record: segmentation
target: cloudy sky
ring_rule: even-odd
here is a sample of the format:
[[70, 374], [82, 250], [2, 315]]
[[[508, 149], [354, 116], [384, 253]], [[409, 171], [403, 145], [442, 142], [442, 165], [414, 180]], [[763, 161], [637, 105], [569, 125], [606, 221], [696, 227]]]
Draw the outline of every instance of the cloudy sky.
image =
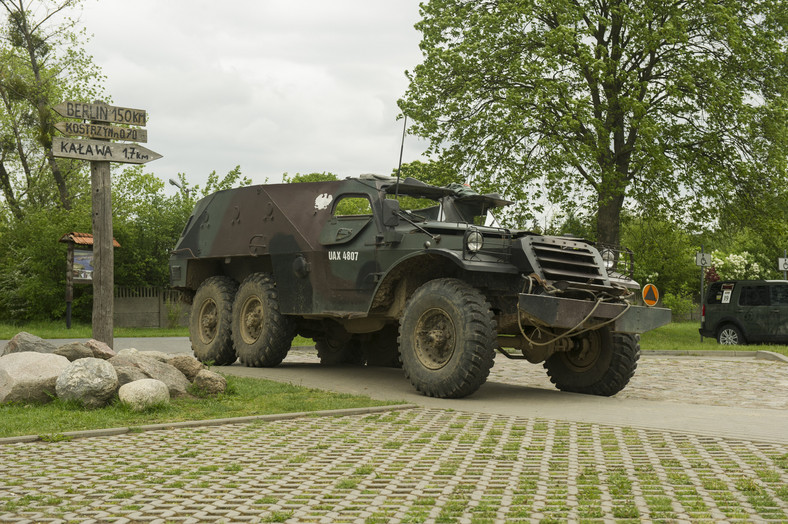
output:
[[[165, 156], [146, 167], [164, 180], [184, 172], [191, 183], [202, 184], [213, 169], [222, 175], [240, 163], [243, 173], [257, 183], [280, 181], [283, 172], [291, 174], [330, 171], [342, 176], [370, 173], [389, 174], [398, 161], [402, 127], [396, 102], [408, 86], [404, 72], [420, 62], [419, 34], [413, 27], [419, 18], [418, 0], [232, 0], [225, 2], [198, 0], [103, 0], [85, 2], [81, 20], [93, 37], [87, 48], [107, 77], [106, 88], [115, 105], [148, 110], [148, 148]], [[406, 140], [404, 161], [418, 160], [426, 145], [411, 136]]]

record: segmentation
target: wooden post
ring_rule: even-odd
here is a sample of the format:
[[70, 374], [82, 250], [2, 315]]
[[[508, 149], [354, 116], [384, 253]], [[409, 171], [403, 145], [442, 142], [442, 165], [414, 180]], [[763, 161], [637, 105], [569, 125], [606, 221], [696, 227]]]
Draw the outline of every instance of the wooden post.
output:
[[67, 263], [66, 286], [65, 302], [66, 300], [66, 323], [67, 329], [71, 329], [71, 315], [73, 299], [73, 273], [74, 251], [74, 242], [68, 242]]
[[93, 301], [92, 322], [93, 338], [113, 347], [114, 293], [114, 263], [110, 167], [108, 161], [91, 161], [91, 184], [92, 188], [94, 259], [93, 284]]

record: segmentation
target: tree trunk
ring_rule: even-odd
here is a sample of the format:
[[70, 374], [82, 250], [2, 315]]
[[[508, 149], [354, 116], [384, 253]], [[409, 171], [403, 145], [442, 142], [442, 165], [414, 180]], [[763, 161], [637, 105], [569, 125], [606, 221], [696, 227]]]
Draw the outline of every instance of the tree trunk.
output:
[[623, 192], [610, 192], [614, 194], [607, 194], [601, 191], [598, 200], [597, 223], [597, 241], [601, 243], [616, 246], [620, 245], [620, 216], [624, 200], [624, 196]]
[[[35, 81], [35, 96], [31, 101], [35, 106], [39, 120], [40, 136], [39, 140], [45, 151], [45, 157], [54, 177], [58, 191], [61, 204], [65, 210], [71, 210], [71, 201], [65, 176], [51, 150], [52, 144], [53, 125], [50, 108], [51, 104], [47, 97], [46, 83], [42, 77], [40, 64], [36, 54], [36, 45], [23, 3], [20, 1], [18, 5], [13, 5], [19, 12], [20, 27], [28, 54], [31, 68]], [[64, 2], [58, 11], [68, 4]]]
[[12, 213], [17, 220], [23, 220], [23, 214], [16, 198], [9, 174], [6, 169], [4, 163], [0, 161], [0, 183], [6, 202]]

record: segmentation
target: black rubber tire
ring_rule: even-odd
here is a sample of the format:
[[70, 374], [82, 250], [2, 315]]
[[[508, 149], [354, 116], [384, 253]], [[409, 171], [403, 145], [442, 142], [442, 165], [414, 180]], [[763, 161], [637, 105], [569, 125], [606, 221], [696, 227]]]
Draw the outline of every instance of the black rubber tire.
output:
[[248, 276], [239, 286], [233, 308], [232, 333], [235, 349], [239, 359], [244, 365], [252, 367], [274, 367], [281, 363], [288, 353], [295, 335], [295, 324], [289, 317], [281, 313], [275, 283], [272, 277], [265, 273], [255, 273]]
[[426, 283], [417, 289], [406, 305], [401, 319], [399, 331], [399, 346], [402, 365], [406, 375], [414, 387], [424, 395], [443, 398], [460, 398], [472, 394], [485, 382], [494, 363], [496, 340], [496, 326], [490, 305], [479, 291], [463, 281], [452, 279], [437, 279]]
[[743, 334], [739, 328], [732, 324], [726, 324], [719, 329], [716, 337], [719, 344], [724, 345], [746, 345], [747, 343]]
[[331, 366], [347, 364], [358, 365], [363, 364], [361, 345], [358, 336], [352, 336], [348, 339], [344, 340], [328, 337], [320, 337], [315, 340], [315, 345], [321, 365]]
[[217, 365], [228, 365], [234, 363], [236, 359], [231, 333], [232, 325], [232, 307], [237, 288], [237, 283], [229, 277], [221, 276], [215, 276], [207, 279], [200, 285], [194, 297], [189, 324], [190, 337], [192, 349], [196, 358], [202, 362]]
[[612, 396], [622, 390], [628, 383], [635, 372], [640, 355], [639, 336], [612, 332], [606, 327], [582, 335], [589, 342], [585, 356], [581, 348], [576, 348], [571, 351], [555, 353], [545, 362], [544, 366], [551, 381], [559, 390], [563, 391], [604, 396]]
[[392, 324], [385, 327], [381, 330], [372, 334], [369, 338], [363, 345], [363, 359], [368, 366], [382, 367], [401, 368], [402, 364], [400, 359], [398, 343], [398, 325]]

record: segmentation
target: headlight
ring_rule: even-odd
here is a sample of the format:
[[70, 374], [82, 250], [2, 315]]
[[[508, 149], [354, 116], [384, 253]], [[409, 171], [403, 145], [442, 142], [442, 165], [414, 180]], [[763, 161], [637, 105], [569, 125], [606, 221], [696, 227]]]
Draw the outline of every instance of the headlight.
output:
[[613, 269], [616, 263], [615, 257], [615, 253], [610, 250], [605, 250], [601, 252], [602, 258], [606, 269], [609, 270]]
[[481, 250], [483, 246], [483, 238], [482, 234], [477, 231], [473, 231], [468, 234], [466, 241], [466, 246], [469, 252], [475, 253]]

